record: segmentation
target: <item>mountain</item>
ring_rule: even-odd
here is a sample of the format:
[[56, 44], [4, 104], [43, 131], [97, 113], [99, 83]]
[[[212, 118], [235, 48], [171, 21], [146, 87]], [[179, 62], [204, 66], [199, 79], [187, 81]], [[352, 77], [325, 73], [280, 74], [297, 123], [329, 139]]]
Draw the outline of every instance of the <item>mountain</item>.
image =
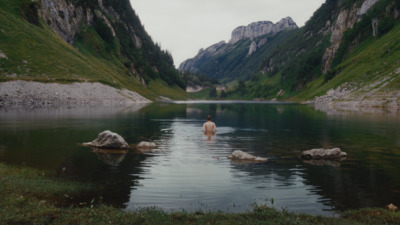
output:
[[222, 41], [205, 49], [201, 49], [197, 55], [193, 58], [185, 61], [179, 66], [179, 71], [187, 71], [193, 73], [205, 74], [210, 77], [220, 79], [227, 81], [249, 76], [257, 71], [259, 62], [260, 64], [262, 59], [259, 53], [267, 51], [287, 38], [294, 29], [295, 31], [298, 27], [290, 17], [287, 17], [275, 24], [268, 21], [263, 21], [250, 24], [247, 26], [241, 26], [233, 30], [231, 38], [228, 43]]
[[260, 67], [259, 80], [247, 83], [248, 90], [247, 95], [268, 98], [307, 100], [315, 100], [313, 102], [334, 105], [343, 105], [384, 107], [388, 106], [398, 108], [398, 96], [400, 88], [399, 81], [400, 69], [400, 49], [399, 20], [400, 2], [393, 0], [351, 0], [345, 1], [327, 0], [314, 14], [310, 20], [280, 47], [266, 53]]
[[[239, 82], [239, 86], [234, 87], [226, 93], [228, 98], [238, 98], [251, 99], [255, 98], [303, 101], [311, 101], [317, 104], [356, 107], [368, 106], [400, 108], [400, 60], [400, 2], [395, 0], [328, 0], [318, 9], [304, 26], [293, 31], [279, 43], [269, 48], [257, 50], [259, 63], [251, 64], [249, 71], [241, 71], [233, 75], [230, 79], [241, 79], [246, 82]], [[224, 49], [224, 44], [220, 43], [209, 50], [207, 55], [202, 50], [198, 56], [185, 62], [180, 68], [222, 79], [228, 74], [217, 76], [219, 71], [230, 71], [230, 68], [245, 68], [249, 65], [247, 60], [248, 56], [243, 53], [240, 59], [227, 66], [218, 63], [220, 58], [239, 58], [233, 53], [228, 53], [223, 56], [215, 54]], [[254, 37], [248, 35], [234, 44], [254, 41]]]
[[120, 89], [124, 88], [130, 90], [135, 91], [153, 100], [161, 95], [177, 98], [185, 97], [184, 89], [186, 85], [175, 68], [171, 54], [167, 51], [161, 50], [160, 46], [154, 42], [145, 30], [128, 0], [0, 0], [0, 81], [24, 80], [29, 81], [65, 83], [84, 82], [97, 82]]

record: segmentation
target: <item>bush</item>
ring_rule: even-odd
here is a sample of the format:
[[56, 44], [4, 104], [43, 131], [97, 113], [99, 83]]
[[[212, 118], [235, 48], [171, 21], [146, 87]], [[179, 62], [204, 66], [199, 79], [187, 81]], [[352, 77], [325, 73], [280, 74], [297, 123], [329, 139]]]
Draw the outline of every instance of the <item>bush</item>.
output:
[[213, 98], [216, 97], [217, 97], [217, 92], [215, 87], [211, 87], [209, 93], [209, 97]]
[[33, 2], [29, 0], [26, 0], [21, 3], [20, 10], [21, 14], [25, 20], [34, 25], [38, 26], [40, 25], [39, 20], [38, 10], [42, 7], [41, 6], [39, 2]]
[[387, 33], [395, 26], [396, 22], [396, 20], [390, 17], [387, 17], [385, 18], [379, 22], [378, 27], [378, 35], [379, 37]]
[[111, 30], [103, 20], [99, 18], [96, 18], [93, 25], [96, 31], [101, 38], [107, 43], [111, 43], [114, 39], [113, 35]]
[[227, 97], [227, 93], [223, 90], [222, 90], [219, 97], [222, 99]]
[[327, 82], [332, 79], [342, 71], [342, 68], [338, 67], [339, 68], [332, 69], [330, 70], [326, 73], [324, 78], [325, 82]]

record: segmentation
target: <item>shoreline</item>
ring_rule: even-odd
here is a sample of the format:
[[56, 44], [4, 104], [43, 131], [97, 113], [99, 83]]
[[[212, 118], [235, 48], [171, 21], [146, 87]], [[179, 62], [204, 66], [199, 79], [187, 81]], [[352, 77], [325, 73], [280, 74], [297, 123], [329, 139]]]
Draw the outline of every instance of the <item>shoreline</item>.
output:
[[100, 196], [94, 199], [82, 199], [82, 204], [72, 204], [69, 200], [79, 196], [83, 192], [90, 193], [94, 186], [88, 183], [80, 183], [68, 180], [56, 172], [33, 169], [25, 166], [12, 166], [0, 162], [0, 179], [2, 183], [0, 190], [3, 194], [0, 198], [0, 220], [5, 224], [74, 224], [78, 223], [93, 224], [191, 224], [369, 224], [400, 224], [400, 212], [382, 208], [349, 210], [341, 213], [338, 217], [314, 216], [306, 214], [299, 214], [273, 208], [263, 205], [255, 205], [251, 212], [239, 213], [206, 212], [198, 211], [190, 213], [183, 210], [178, 212], [168, 212], [155, 208], [144, 208], [134, 212], [128, 212], [118, 208], [102, 204]]
[[72, 106], [113, 106], [118, 105], [127, 106], [139, 103], [150, 103], [153, 102], [135, 92], [124, 89], [118, 89], [99, 83], [91, 83], [87, 82], [67, 84], [51, 83], [43, 83], [32, 81], [17, 80], [17, 81], [0, 82], [0, 108], [12, 108], [16, 107], [37, 108]]
[[[70, 84], [48, 83], [43, 83], [35, 81], [29, 81], [17, 80], [13, 81], [0, 82], [0, 109], [27, 109], [40, 108], [44, 109], [51, 108], [81, 107], [128, 106], [139, 104], [148, 104], [154, 102], [137, 93], [126, 89], [119, 89], [106, 85], [97, 82], [93, 83], [85, 82], [77, 82]], [[400, 113], [400, 104], [395, 97], [389, 98], [393, 94], [386, 98], [355, 100], [344, 95], [349, 93], [339, 88], [336, 90], [332, 90], [323, 96], [316, 97], [312, 100], [306, 101], [298, 101], [255, 99], [249, 100], [227, 99], [221, 100], [213, 99], [207, 100], [199, 99], [175, 100], [160, 96], [155, 102], [178, 104], [230, 104], [234, 103], [245, 104], [304, 104], [313, 106], [315, 109], [329, 113], [357, 112], [368, 113], [386, 113], [395, 114]]]

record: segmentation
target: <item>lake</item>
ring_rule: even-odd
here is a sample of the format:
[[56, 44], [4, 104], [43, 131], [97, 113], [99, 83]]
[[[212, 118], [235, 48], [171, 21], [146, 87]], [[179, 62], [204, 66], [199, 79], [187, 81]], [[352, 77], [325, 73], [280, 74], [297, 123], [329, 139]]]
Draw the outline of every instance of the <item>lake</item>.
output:
[[[104, 203], [129, 211], [147, 207], [155, 207], [168, 211], [201, 211], [249, 212], [255, 204], [264, 205], [293, 212], [332, 216], [338, 215], [343, 210], [365, 207], [382, 207], [390, 203], [400, 205], [400, 116], [395, 113], [373, 113], [329, 111], [317, 110], [307, 105], [275, 103], [223, 102], [178, 102], [174, 104], [158, 103], [122, 108], [117, 107], [44, 109], [26, 109], [0, 110], [0, 162], [54, 171], [65, 179], [96, 184], [96, 190], [90, 193], [84, 193], [76, 201], [90, 200], [101, 196]], [[141, 154], [132, 150], [125, 154], [98, 153], [80, 144], [94, 140], [103, 130], [110, 130], [123, 136], [128, 143], [133, 145], [143, 141], [154, 141], [158, 146], [152, 153]], [[330, 148], [339, 147], [348, 154], [348, 158], [340, 162], [304, 162], [298, 157], [302, 151], [317, 148]], [[226, 158], [236, 149], [269, 159], [268, 163], [250, 164], [232, 162]], [[220, 131], [213, 137], [204, 136], [201, 131], [202, 125], [209, 113]]]

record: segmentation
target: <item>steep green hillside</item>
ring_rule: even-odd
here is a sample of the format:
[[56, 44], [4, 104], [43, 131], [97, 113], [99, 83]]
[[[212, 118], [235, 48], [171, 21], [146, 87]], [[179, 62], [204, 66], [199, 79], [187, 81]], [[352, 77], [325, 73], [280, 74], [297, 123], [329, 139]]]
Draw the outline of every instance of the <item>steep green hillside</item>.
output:
[[280, 73], [281, 79], [280, 84], [281, 88], [291, 92], [294, 92], [301, 89], [308, 82], [322, 75], [322, 57], [326, 49], [329, 45], [329, 38], [330, 36], [329, 27], [325, 27], [327, 23], [333, 23], [333, 18], [337, 16], [337, 0], [327, 0], [313, 15], [310, 20], [291, 37], [279, 47], [265, 53], [265, 57], [260, 66], [265, 73], [270, 77], [273, 77]]
[[337, 88], [346, 83], [349, 89], [354, 89], [352, 94], [355, 99], [374, 99], [379, 96], [386, 98], [390, 98], [393, 91], [395, 99], [400, 89], [400, 24], [398, 23], [392, 30], [378, 38], [369, 38], [360, 45], [355, 48], [345, 59], [342, 63], [335, 67], [336, 72], [335, 77], [328, 81], [326, 76], [320, 78], [309, 83], [305, 91], [296, 97], [300, 100], [310, 99], [316, 96], [324, 95], [328, 90]]
[[[178, 71], [174, 68], [172, 58], [169, 53], [161, 50], [159, 46], [155, 45], [142, 26], [139, 20], [131, 8], [128, 0], [120, 1], [107, 0], [102, 2], [106, 6], [111, 6], [120, 17], [116, 19], [105, 12], [95, 13], [91, 24], [82, 24], [75, 37], [73, 45], [67, 43], [49, 27], [48, 23], [38, 16], [38, 12], [41, 6], [41, 2], [32, 2], [28, 0], [0, 0], [0, 53], [4, 53], [0, 60], [0, 81], [5, 81], [18, 79], [45, 82], [80, 82], [85, 81], [98, 82], [119, 88], [126, 88], [137, 92], [153, 100], [160, 95], [176, 98], [183, 98], [187, 95], [182, 88], [186, 85], [180, 78]], [[67, 0], [76, 7], [83, 5], [85, 10], [100, 11], [97, 0]], [[98, 15], [107, 15], [116, 36], [114, 36], [103, 18]], [[141, 47], [135, 46], [133, 37], [135, 35], [140, 39]], [[126, 29], [128, 25], [132, 27], [135, 33]]]
[[298, 28], [296, 24], [290, 17], [285, 17], [275, 24], [269, 21], [261, 21], [252, 23], [246, 26], [240, 26], [233, 30], [230, 41], [226, 44], [224, 40], [205, 49], [201, 49], [196, 56], [183, 62], [179, 67], [180, 71], [188, 72], [196, 74], [202, 74], [215, 79], [219, 79], [221, 83], [225, 84], [240, 79], [247, 80], [260, 69], [258, 65], [263, 61], [265, 53], [271, 51], [286, 41]]
[[[386, 104], [384, 99], [391, 99], [392, 104], [397, 101], [397, 93], [400, 89], [397, 78], [399, 72], [399, 50], [400, 36], [398, 31], [400, 2], [392, 0], [380, 0], [364, 14], [357, 15], [367, 1], [350, 0], [346, 1], [327, 0], [313, 15], [306, 25], [293, 34], [285, 43], [269, 52], [265, 52], [265, 58], [261, 65], [261, 71], [246, 82], [245, 88], [236, 88], [231, 96], [240, 95], [248, 99], [257, 98], [276, 99], [294, 99], [300, 101], [312, 99], [316, 96], [324, 95], [331, 89], [341, 89], [336, 94], [343, 95], [341, 101], [350, 101], [380, 100], [379, 105]], [[345, 97], [343, 90], [349, 92]], [[335, 101], [339, 101], [339, 97], [335, 96]], [[375, 30], [373, 25], [375, 20]]]
[[[253, 40], [248, 39], [242, 40], [229, 47], [229, 49], [213, 57], [203, 59], [199, 64], [198, 71], [210, 77], [220, 79], [224, 83], [234, 80], [242, 79], [246, 80], [250, 79], [253, 74], [257, 73], [260, 64], [263, 59], [263, 54], [280, 45], [289, 37], [293, 34], [294, 30], [286, 30], [288, 31], [283, 31], [276, 35], [268, 35], [257, 38]], [[253, 41], [257, 43], [266, 38], [268, 39], [267, 43], [259, 48], [253, 54], [249, 55], [249, 47]]]

